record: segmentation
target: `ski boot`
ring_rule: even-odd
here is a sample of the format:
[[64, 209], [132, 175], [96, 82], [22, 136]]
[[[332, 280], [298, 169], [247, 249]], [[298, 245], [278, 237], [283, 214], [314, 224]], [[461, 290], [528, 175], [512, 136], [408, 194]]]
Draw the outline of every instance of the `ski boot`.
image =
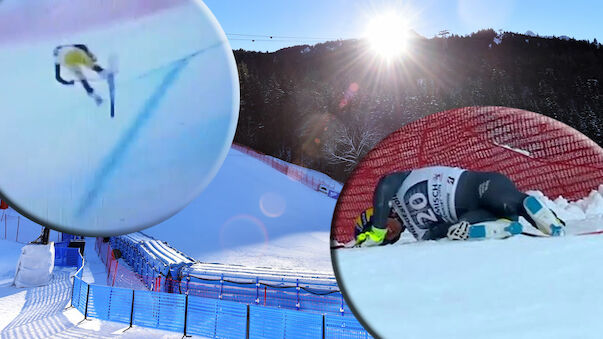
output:
[[556, 216], [556, 214], [542, 203], [534, 196], [527, 196], [523, 202], [523, 206], [528, 214], [533, 220], [539, 230], [548, 235], [555, 236], [561, 236], [565, 235], [565, 223]]

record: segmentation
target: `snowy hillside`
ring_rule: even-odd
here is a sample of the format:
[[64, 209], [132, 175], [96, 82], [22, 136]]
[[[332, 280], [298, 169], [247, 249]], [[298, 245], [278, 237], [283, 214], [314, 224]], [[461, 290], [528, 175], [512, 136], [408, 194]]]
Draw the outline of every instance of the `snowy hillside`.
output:
[[279, 172], [262, 162], [254, 158], [235, 150], [231, 150], [217, 175], [204, 192], [181, 212], [164, 222], [143, 232], [168, 243], [172, 246], [200, 261], [243, 265], [332, 271], [329, 250], [329, 235], [332, 216], [336, 201], [322, 193], [317, 192]]
[[[534, 238], [519, 236], [505, 240], [454, 242], [443, 240], [418, 243], [412, 242], [376, 248], [337, 250], [335, 255], [340, 285], [361, 317], [379, 334], [387, 339], [397, 337], [402, 333], [408, 338], [600, 338], [603, 328], [600, 317], [603, 312], [603, 271], [600, 266], [603, 259], [603, 235], [580, 236], [569, 235], [563, 238]], [[567, 221], [568, 234], [603, 229], [603, 185], [584, 199], [575, 203], [569, 203], [562, 198], [547, 202]]]

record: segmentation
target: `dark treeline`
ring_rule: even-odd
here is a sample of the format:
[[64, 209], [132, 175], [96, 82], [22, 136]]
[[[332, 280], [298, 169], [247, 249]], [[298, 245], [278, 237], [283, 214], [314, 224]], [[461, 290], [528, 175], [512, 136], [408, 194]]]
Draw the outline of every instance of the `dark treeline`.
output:
[[241, 84], [241, 108], [235, 141], [284, 160], [324, 172], [341, 181], [345, 180], [358, 160], [385, 136], [406, 124], [432, 113], [465, 106], [492, 105], [513, 107], [541, 113], [559, 120], [579, 130], [603, 146], [603, 100], [601, 82], [603, 78], [603, 48], [598, 42], [578, 41], [571, 39], [547, 38], [484, 30], [468, 36], [455, 36], [427, 39], [414, 37], [405, 56], [389, 64], [377, 57], [363, 41], [354, 40], [330, 42], [313, 46], [297, 46], [270, 53], [235, 51]]

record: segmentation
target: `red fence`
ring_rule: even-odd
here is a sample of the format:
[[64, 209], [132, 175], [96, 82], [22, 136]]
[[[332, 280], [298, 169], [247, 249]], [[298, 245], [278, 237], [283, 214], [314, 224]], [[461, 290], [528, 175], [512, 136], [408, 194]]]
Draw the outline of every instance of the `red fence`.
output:
[[232, 148], [255, 158], [267, 164], [273, 168], [286, 175], [290, 178], [301, 183], [310, 188], [316, 191], [324, 193], [333, 198], [337, 199], [340, 193], [334, 189], [330, 183], [317, 179], [301, 170], [290, 165], [283, 161], [256, 151], [244, 146], [236, 144], [232, 144]]
[[345, 185], [336, 208], [331, 237], [339, 243], [345, 243], [354, 239], [354, 218], [371, 205], [374, 188], [379, 179], [388, 173], [435, 165], [456, 166], [472, 170], [495, 171], [508, 175], [522, 191], [539, 190], [549, 197], [555, 198], [560, 195], [570, 199], [582, 198], [603, 183], [603, 149], [578, 131], [556, 120], [529, 111], [500, 107], [468, 107], [434, 114], [403, 127], [379, 143], [360, 163]]

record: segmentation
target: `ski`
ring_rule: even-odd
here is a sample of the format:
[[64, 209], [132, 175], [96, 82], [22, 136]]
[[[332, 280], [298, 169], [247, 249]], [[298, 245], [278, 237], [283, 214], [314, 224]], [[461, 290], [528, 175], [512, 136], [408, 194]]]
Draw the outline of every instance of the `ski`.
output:
[[114, 73], [110, 73], [107, 77], [108, 87], [109, 87], [110, 103], [110, 114], [111, 118], [114, 118], [115, 112], [115, 88], [114, 77]]
[[[567, 234], [566, 236], [581, 236], [594, 235], [598, 235], [603, 234], [603, 230], [596, 230], [598, 231], [593, 231], [577, 233], [572, 234], [572, 233]], [[548, 238], [552, 237], [550, 235], [542, 234], [537, 234], [524, 232], [520, 234], [523, 235], [531, 237]]]

